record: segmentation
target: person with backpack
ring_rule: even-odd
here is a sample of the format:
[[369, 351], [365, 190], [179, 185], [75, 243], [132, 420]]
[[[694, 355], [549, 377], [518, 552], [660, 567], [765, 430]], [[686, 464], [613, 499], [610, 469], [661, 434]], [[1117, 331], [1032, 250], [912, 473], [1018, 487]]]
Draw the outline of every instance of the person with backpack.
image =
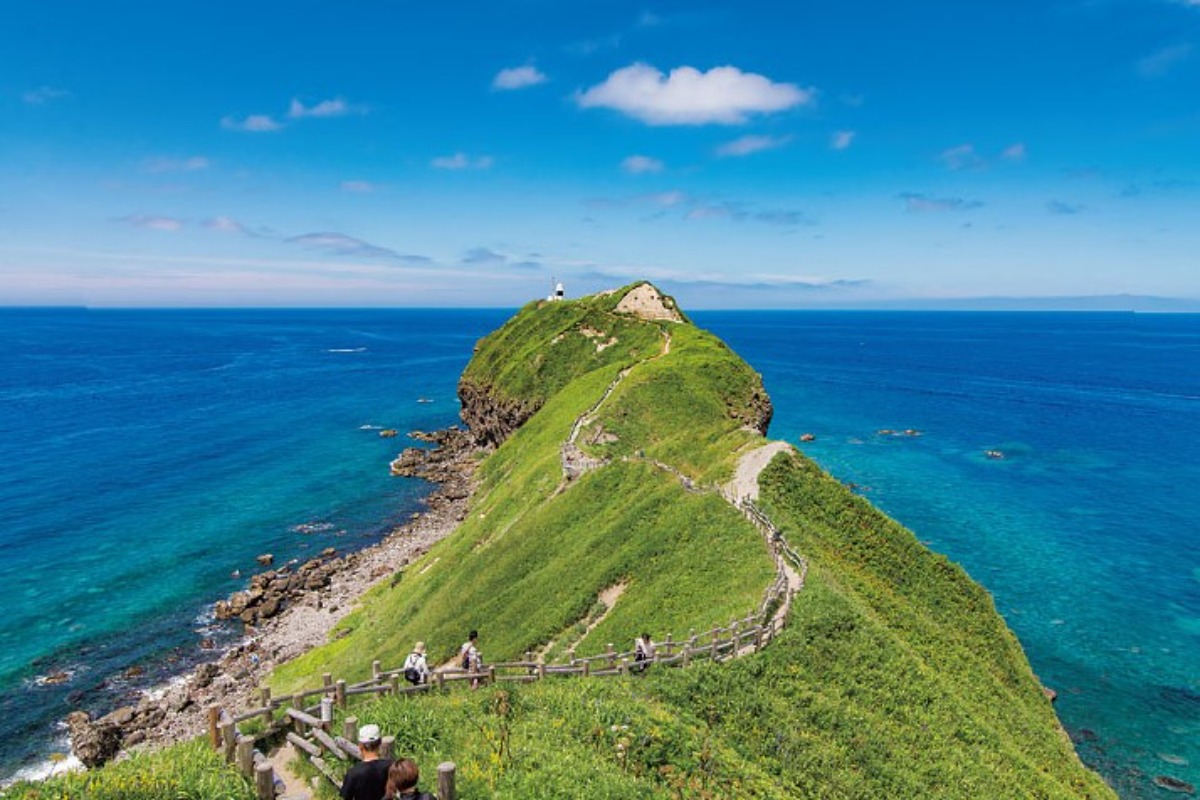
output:
[[406, 680], [413, 685], [427, 684], [430, 674], [426, 658], [426, 650], [424, 642], [418, 641], [415, 645], [413, 650], [406, 659], [403, 666], [403, 673]]
[[[459, 656], [459, 667], [468, 672], [480, 672], [483, 668], [482, 658], [477, 647], [478, 630], [471, 630], [467, 641], [461, 646]], [[479, 678], [472, 678], [471, 689], [477, 688], [479, 684]]]
[[644, 632], [641, 637], [635, 640], [635, 664], [633, 669], [638, 672], [644, 671], [653, 660], [655, 653], [655, 649], [649, 633]]
[[404, 758], [392, 763], [388, 773], [387, 790], [383, 800], [436, 800], [434, 796], [427, 792], [421, 792], [418, 788], [419, 772], [417, 764], [412, 759]]

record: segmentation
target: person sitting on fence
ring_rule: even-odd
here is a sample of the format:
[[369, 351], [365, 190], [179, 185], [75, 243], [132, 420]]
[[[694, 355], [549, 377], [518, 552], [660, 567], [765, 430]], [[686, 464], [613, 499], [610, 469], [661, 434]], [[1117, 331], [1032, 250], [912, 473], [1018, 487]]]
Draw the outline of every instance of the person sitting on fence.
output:
[[645, 670], [649, 663], [653, 661], [655, 653], [655, 648], [649, 633], [643, 633], [640, 638], [635, 640], [635, 663], [634, 670], [640, 672]]
[[[461, 646], [459, 656], [459, 668], [469, 672], [481, 672], [483, 668], [483, 662], [477, 646], [478, 630], [471, 630], [467, 641]], [[471, 684], [472, 689], [479, 687], [479, 678], [473, 678]]]
[[403, 666], [404, 677], [410, 683], [414, 685], [424, 684], [428, 682], [430, 673], [426, 658], [426, 650], [424, 642], [417, 641], [413, 650], [406, 659]]
[[417, 787], [419, 779], [419, 772], [417, 764], [411, 759], [405, 758], [392, 763], [388, 773], [387, 792], [383, 800], [435, 800], [435, 796], [427, 792], [421, 792]]
[[382, 741], [379, 725], [370, 724], [360, 727], [358, 736], [362, 760], [346, 773], [341, 789], [341, 800], [378, 800], [383, 797], [386, 790], [391, 760], [379, 758]]

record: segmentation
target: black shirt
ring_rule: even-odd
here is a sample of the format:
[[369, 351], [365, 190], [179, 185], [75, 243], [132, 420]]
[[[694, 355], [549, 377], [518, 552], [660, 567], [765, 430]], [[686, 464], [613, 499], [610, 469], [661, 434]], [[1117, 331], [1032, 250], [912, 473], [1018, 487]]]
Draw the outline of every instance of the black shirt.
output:
[[341, 790], [341, 797], [345, 800], [379, 800], [385, 796], [388, 772], [393, 761], [387, 759], [377, 759], [372, 761], [359, 763], [350, 769], [344, 778]]

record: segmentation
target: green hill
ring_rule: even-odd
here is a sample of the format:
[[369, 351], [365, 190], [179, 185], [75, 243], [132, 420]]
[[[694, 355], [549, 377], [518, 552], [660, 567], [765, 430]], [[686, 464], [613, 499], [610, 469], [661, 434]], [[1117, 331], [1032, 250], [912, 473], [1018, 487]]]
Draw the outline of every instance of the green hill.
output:
[[[807, 582], [791, 603], [784, 631], [761, 652], [729, 661], [602, 679], [565, 678], [358, 703], [348, 712], [395, 733], [397, 749], [427, 767], [455, 760], [461, 797], [540, 798], [1054, 798], [1115, 796], [1075, 755], [1015, 638], [996, 612], [989, 595], [961, 570], [796, 452], [776, 456], [760, 477], [760, 507], [808, 562]], [[369, 675], [372, 660], [398, 666], [415, 639], [429, 642], [432, 663], [449, 660], [469, 628], [478, 628], [487, 661], [508, 660], [532, 649], [560, 661], [570, 647], [580, 656], [603, 652], [610, 641], [625, 650], [641, 630], [680, 637], [753, 612], [776, 576], [774, 560], [760, 531], [721, 492], [742, 456], [760, 447], [772, 411], [758, 375], [719, 340], [694, 326], [646, 283], [576, 301], [532, 303], [480, 344], [461, 381], [463, 415], [482, 442], [499, 445], [483, 460], [469, 514], [457, 531], [389, 581], [377, 585], [323, 646], [280, 668], [271, 681], [276, 694], [318, 685], [322, 671], [352, 680]], [[633, 296], [641, 298], [640, 314], [623, 313]]]

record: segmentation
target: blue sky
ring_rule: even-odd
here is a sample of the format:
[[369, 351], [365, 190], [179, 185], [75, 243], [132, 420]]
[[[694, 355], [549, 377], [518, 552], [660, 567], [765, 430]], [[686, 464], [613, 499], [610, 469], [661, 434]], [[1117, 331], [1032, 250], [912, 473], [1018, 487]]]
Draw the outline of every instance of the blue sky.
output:
[[572, 295], [650, 277], [691, 307], [968, 307], [982, 299], [1134, 294], [1195, 301], [1200, 290], [1200, 0], [1077, 0], [992, 3], [735, 3], [509, 2], [430, 4], [397, 2], [57, 2], [7, 3], [0, 26], [0, 303], [123, 306], [515, 305], [546, 292], [556, 276]]

